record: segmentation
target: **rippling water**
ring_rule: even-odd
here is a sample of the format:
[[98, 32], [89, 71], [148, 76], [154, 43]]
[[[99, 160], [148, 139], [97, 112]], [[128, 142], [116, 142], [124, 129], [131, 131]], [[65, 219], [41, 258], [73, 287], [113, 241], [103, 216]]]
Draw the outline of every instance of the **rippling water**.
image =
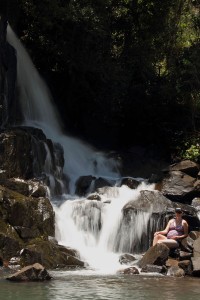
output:
[[42, 300], [51, 299], [60, 300], [69, 299], [77, 300], [90, 299], [99, 300], [120, 299], [127, 300], [132, 299], [136, 300], [141, 299], [164, 299], [171, 300], [175, 299], [186, 300], [191, 299], [195, 300], [199, 299], [200, 293], [200, 278], [177, 278], [161, 276], [126, 275], [105, 276], [80, 274], [75, 272], [53, 271], [55, 272], [50, 272], [54, 279], [48, 282], [36, 283], [16, 283], [10, 282], [4, 279], [0, 279], [0, 299], [19, 300]]

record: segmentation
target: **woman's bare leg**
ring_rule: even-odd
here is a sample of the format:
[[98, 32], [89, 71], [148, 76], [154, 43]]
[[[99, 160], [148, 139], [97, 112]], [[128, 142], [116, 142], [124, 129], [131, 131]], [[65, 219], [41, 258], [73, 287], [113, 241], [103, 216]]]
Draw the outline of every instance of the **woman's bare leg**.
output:
[[178, 248], [179, 247], [179, 243], [175, 240], [171, 239], [165, 239], [167, 240], [159, 241], [158, 242], [158, 243], [162, 243], [166, 245], [167, 247], [171, 249], [172, 248]]
[[160, 243], [164, 241], [165, 240], [167, 240], [167, 237], [161, 234], [158, 234], [154, 237], [153, 242], [153, 246], [157, 244], [158, 243]]

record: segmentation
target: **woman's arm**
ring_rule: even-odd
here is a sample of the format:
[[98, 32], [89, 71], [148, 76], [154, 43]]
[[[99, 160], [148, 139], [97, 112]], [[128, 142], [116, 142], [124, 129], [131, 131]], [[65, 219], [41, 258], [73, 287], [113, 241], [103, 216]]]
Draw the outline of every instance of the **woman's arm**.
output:
[[173, 220], [170, 220], [167, 225], [165, 229], [162, 231], [155, 232], [154, 235], [155, 236], [159, 234], [166, 235], [168, 233], [170, 225], [172, 221]]

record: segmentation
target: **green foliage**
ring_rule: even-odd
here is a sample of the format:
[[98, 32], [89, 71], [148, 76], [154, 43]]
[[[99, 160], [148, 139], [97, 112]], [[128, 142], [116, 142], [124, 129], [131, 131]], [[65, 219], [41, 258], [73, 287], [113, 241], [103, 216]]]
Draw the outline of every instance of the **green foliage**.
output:
[[191, 137], [193, 138], [188, 138], [183, 144], [183, 148], [180, 153], [181, 158], [186, 159], [188, 159], [196, 162], [200, 162], [200, 137]]

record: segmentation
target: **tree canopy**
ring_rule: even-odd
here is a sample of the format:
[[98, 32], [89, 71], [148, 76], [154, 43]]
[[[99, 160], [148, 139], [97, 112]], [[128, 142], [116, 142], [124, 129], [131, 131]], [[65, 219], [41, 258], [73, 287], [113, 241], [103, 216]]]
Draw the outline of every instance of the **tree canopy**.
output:
[[186, 137], [192, 133], [198, 136], [200, 112], [200, 8], [199, 1], [191, 0], [171, 0], [165, 1], [153, 0], [17, 0], [9, 0], [7, 11], [9, 22], [28, 50], [35, 64], [50, 87], [68, 131], [95, 143], [102, 143], [114, 147], [130, 146], [137, 143], [144, 144], [160, 143], [164, 145], [171, 146], [178, 136]]

